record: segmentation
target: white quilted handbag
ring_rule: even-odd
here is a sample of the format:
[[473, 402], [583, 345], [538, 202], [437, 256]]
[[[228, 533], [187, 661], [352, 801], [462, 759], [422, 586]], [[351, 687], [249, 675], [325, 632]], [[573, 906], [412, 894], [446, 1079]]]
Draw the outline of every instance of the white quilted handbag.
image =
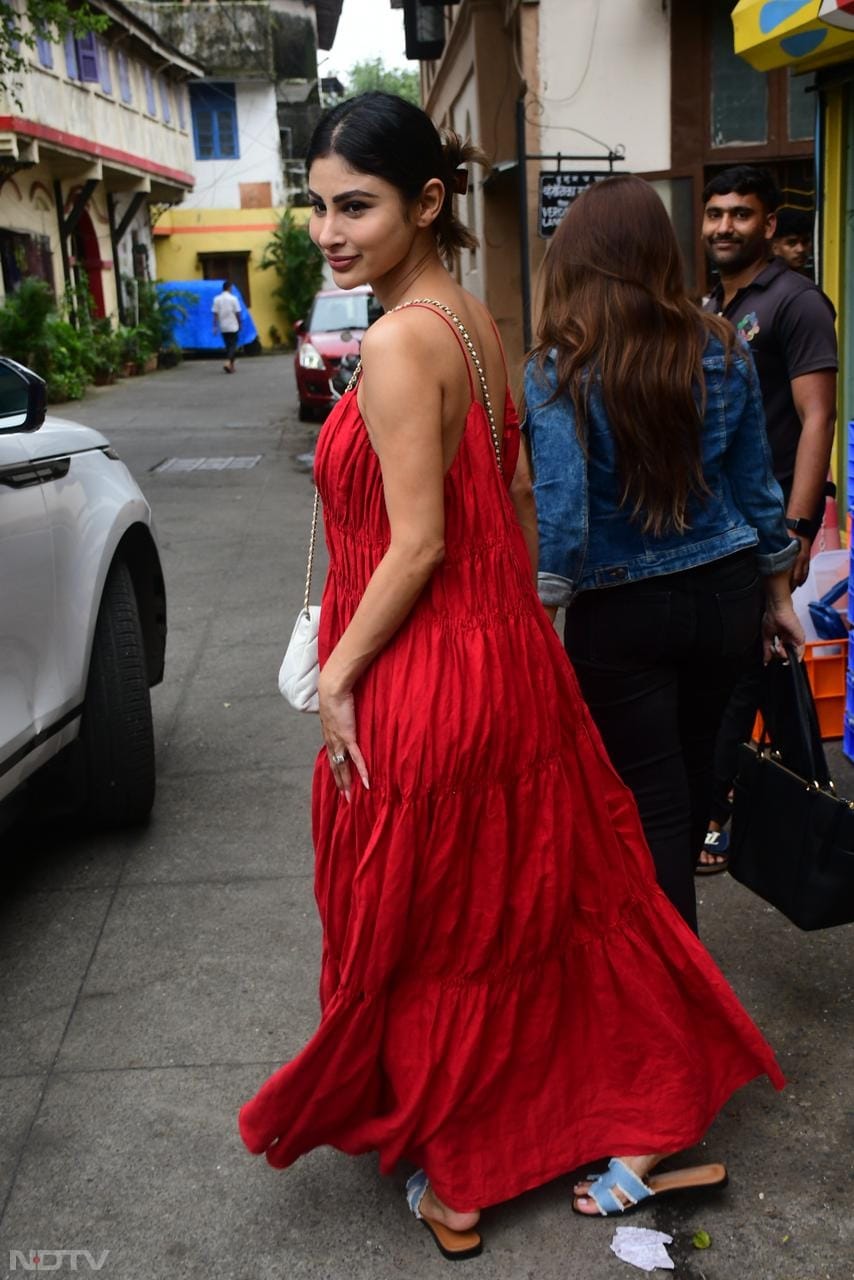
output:
[[279, 671], [278, 684], [281, 695], [298, 711], [317, 713], [319, 709], [318, 692], [319, 669], [318, 652], [318, 636], [320, 621], [320, 606], [313, 606], [309, 604], [319, 502], [319, 493], [315, 490], [304, 600], [295, 624]]

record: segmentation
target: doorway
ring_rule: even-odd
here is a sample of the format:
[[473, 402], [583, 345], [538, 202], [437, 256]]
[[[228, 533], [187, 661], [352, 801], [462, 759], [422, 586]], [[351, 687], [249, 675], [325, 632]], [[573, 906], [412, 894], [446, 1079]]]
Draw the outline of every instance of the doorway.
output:
[[246, 306], [251, 307], [248, 271], [249, 250], [229, 253], [200, 253], [198, 256], [202, 271], [203, 278], [207, 280], [230, 280], [232, 284], [236, 285]]
[[82, 282], [81, 271], [85, 271], [88, 288], [92, 301], [92, 309], [94, 318], [103, 318], [106, 314], [102, 276], [102, 265], [99, 241], [88, 212], [84, 211], [80, 216], [72, 237], [75, 260], [75, 276], [78, 287]]

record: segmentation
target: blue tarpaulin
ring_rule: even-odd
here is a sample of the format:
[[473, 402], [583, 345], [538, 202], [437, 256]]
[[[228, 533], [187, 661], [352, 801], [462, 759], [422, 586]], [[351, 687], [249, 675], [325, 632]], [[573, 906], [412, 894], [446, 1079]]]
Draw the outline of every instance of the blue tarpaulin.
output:
[[[223, 346], [221, 335], [213, 330], [212, 304], [214, 299], [222, 290], [223, 280], [193, 280], [186, 281], [165, 281], [156, 283], [158, 292], [175, 292], [183, 295], [176, 299], [176, 305], [187, 314], [176, 323], [173, 334], [174, 341], [185, 351], [221, 351]], [[257, 329], [237, 285], [232, 285], [231, 292], [241, 304], [239, 339], [241, 346], [246, 346], [257, 339]]]

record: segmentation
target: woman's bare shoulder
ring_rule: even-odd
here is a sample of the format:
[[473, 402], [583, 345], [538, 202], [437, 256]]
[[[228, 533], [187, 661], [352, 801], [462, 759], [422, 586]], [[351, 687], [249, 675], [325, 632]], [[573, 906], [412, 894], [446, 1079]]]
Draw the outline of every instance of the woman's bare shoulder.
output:
[[436, 357], [441, 361], [445, 350], [450, 350], [454, 344], [453, 334], [433, 307], [410, 305], [386, 313], [367, 330], [362, 341], [361, 350], [363, 364], [366, 368], [381, 361], [396, 360], [407, 362], [413, 360], [435, 367]]

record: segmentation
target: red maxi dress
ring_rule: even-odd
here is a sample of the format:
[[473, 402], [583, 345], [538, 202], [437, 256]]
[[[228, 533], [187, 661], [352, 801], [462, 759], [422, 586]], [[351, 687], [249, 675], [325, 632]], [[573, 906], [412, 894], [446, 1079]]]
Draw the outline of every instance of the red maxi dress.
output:
[[[410, 614], [355, 687], [357, 735], [369, 769], [370, 791], [355, 778], [350, 805], [336, 789], [324, 748], [316, 760], [313, 795], [316, 897], [323, 928], [320, 1024], [305, 1049], [270, 1077], [239, 1115], [247, 1148], [281, 1168], [322, 1144], [353, 1154], [378, 1150], [383, 1173], [403, 1158], [425, 1168], [439, 1198], [460, 1212], [503, 1201], [602, 1156], [677, 1151], [697, 1143], [735, 1089], [761, 1073], [784, 1085], [772, 1052], [702, 945], [658, 886], [633, 797], [615, 773], [580, 694], [569, 660], [536, 595], [525, 544], [507, 491], [519, 450], [518, 420], [508, 394], [503, 431], [503, 474], [499, 474], [487, 419], [473, 386], [462, 442], [445, 478], [446, 554]], [[320, 637], [321, 665], [341, 636], [390, 540], [380, 470], [353, 391], [343, 396], [320, 433], [315, 463], [329, 554]]]

